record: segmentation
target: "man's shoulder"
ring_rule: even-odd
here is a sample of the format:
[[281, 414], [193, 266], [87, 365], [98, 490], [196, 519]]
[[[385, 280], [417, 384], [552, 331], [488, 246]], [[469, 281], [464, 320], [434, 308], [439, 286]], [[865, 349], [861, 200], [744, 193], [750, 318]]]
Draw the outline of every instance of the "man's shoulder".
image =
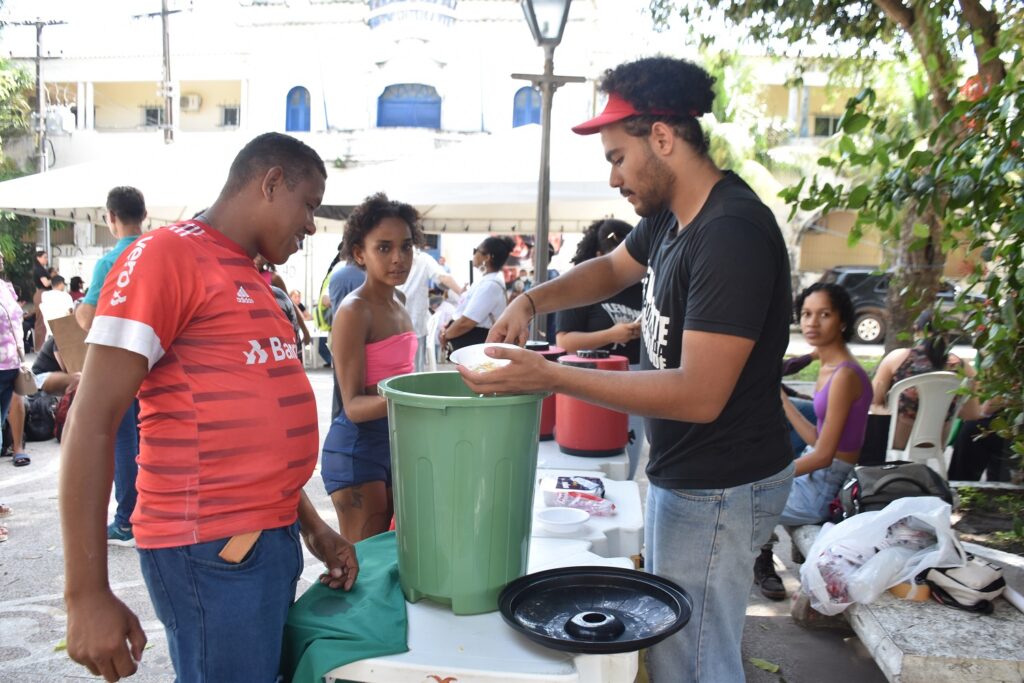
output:
[[715, 188], [711, 201], [713, 203], [710, 211], [705, 212], [705, 223], [722, 218], [731, 218], [740, 219], [755, 225], [777, 227], [777, 222], [773, 213], [752, 188], [736, 174], [729, 172]]

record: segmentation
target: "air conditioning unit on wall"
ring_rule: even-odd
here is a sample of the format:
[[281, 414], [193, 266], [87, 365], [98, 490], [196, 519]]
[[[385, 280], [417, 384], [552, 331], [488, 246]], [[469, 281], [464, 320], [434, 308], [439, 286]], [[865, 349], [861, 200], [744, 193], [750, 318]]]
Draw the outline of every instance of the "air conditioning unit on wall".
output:
[[180, 110], [187, 112], [195, 112], [200, 110], [202, 99], [200, 95], [195, 93], [190, 94], [183, 94], [180, 98]]

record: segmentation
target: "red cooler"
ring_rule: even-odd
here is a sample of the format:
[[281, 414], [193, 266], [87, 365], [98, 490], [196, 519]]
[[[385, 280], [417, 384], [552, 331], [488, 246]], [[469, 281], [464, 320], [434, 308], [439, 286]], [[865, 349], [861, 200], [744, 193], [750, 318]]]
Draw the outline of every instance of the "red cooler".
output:
[[[540, 422], [539, 441], [545, 441], [553, 439], [556, 422], [556, 396], [552, 394], [543, 400]], [[551, 361], [556, 361], [561, 357], [565, 355], [565, 351], [560, 347], [554, 346], [543, 340], [535, 340], [526, 342], [526, 348], [539, 353]]]
[[[556, 393], [556, 422], [555, 437], [561, 452], [572, 455], [588, 457], [604, 457], [616, 455], [622, 452], [628, 443], [628, 414], [604, 408], [582, 400]], [[575, 355], [562, 355], [557, 362], [572, 366], [605, 370], [628, 371], [628, 360], [625, 356], [612, 355], [606, 350], [581, 350]]]

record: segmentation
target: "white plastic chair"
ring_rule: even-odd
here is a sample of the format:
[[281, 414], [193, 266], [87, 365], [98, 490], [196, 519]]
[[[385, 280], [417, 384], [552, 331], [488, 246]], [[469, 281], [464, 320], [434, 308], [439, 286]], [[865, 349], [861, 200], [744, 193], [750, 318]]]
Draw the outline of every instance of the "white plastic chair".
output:
[[[943, 435], [950, 404], [955, 401], [959, 405], [959, 398], [954, 392], [961, 386], [961, 379], [956, 373], [947, 371], [935, 371], [906, 378], [893, 385], [888, 393], [888, 405], [891, 417], [887, 448], [887, 461], [903, 460], [924, 463], [945, 479], [948, 471], [948, 462]], [[899, 408], [899, 395], [909, 389], [917, 389], [919, 407], [904, 449], [894, 448], [894, 440], [897, 428]]]

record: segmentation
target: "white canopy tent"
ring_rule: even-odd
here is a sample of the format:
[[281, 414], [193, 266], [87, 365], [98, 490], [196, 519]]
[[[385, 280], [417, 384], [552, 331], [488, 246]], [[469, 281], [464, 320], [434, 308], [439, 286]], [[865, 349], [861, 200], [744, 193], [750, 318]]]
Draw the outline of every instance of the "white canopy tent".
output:
[[[368, 195], [382, 190], [394, 199], [413, 204], [423, 213], [425, 228], [430, 232], [534, 232], [540, 148], [540, 126], [529, 125], [492, 135], [474, 138], [426, 153], [388, 162], [349, 169], [330, 169], [323, 205], [345, 207], [357, 205]], [[104, 200], [110, 187], [131, 184], [144, 192], [152, 226], [184, 219], [209, 205], [217, 196], [236, 150], [210, 144], [198, 149], [172, 146], [65, 167], [0, 183], [0, 210], [41, 217], [104, 224]], [[599, 140], [593, 137], [582, 138], [567, 131], [551, 136], [551, 234], [581, 231], [596, 218], [616, 216], [635, 221], [631, 206], [607, 185], [608, 169]], [[340, 222], [324, 219], [317, 221], [323, 231], [340, 232]]]
[[[427, 232], [535, 232], [541, 133], [539, 125], [527, 125], [489, 136], [483, 136], [426, 153], [376, 165], [341, 171], [330, 175], [324, 200], [325, 205], [350, 206], [358, 204], [369, 194], [384, 190], [391, 198], [412, 204], [421, 210]], [[552, 134], [550, 168], [551, 188], [549, 233], [580, 232], [596, 219], [615, 216], [633, 222], [637, 219], [631, 207], [608, 183], [609, 168], [597, 137], [583, 137], [565, 131]]]

